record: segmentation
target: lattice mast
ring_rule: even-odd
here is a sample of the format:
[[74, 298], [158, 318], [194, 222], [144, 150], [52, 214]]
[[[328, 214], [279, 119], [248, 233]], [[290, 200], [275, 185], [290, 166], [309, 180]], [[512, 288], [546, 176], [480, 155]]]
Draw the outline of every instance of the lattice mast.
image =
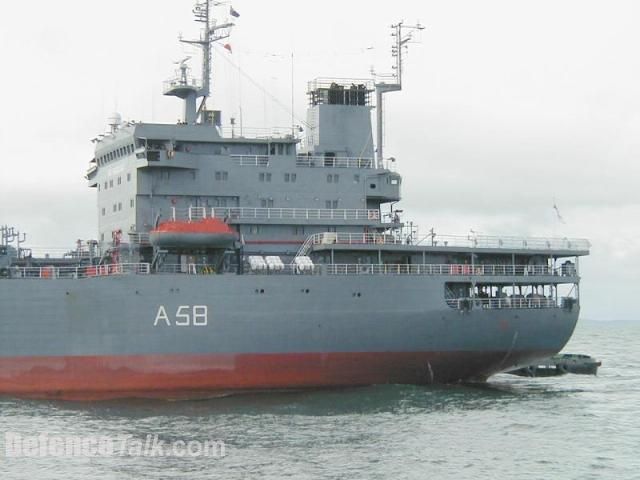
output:
[[383, 99], [383, 94], [402, 90], [403, 66], [403, 53], [404, 49], [408, 49], [408, 44], [412, 39], [414, 31], [423, 30], [425, 27], [420, 24], [412, 25], [406, 25], [402, 21], [391, 26], [392, 32], [391, 36], [395, 39], [392, 48], [392, 56], [395, 60], [393, 67], [394, 72], [391, 76], [395, 81], [391, 83], [381, 82], [376, 82], [375, 86], [376, 90], [376, 126], [377, 130], [376, 147], [376, 160], [379, 166], [381, 166], [384, 158], [383, 154], [384, 132], [384, 117], [383, 112], [384, 108]]

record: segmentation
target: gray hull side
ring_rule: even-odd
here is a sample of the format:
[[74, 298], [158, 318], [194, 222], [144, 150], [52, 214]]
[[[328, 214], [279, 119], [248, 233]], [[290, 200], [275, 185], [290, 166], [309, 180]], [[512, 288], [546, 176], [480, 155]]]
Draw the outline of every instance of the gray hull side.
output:
[[[506, 352], [504, 368], [513, 366], [507, 357], [516, 352], [558, 352], [570, 338], [578, 318], [577, 308], [572, 313], [559, 309], [486, 310], [477, 308], [465, 314], [447, 306], [444, 299], [444, 282], [443, 278], [403, 276], [346, 276], [342, 277], [222, 275], [200, 276], [171, 275], [109, 277], [78, 280], [9, 280], [0, 282], [0, 357], [174, 354], [342, 352]], [[193, 306], [207, 306], [207, 326], [176, 326], [176, 314], [182, 305], [182, 312], [190, 312]], [[170, 322], [157, 318], [161, 305]]]

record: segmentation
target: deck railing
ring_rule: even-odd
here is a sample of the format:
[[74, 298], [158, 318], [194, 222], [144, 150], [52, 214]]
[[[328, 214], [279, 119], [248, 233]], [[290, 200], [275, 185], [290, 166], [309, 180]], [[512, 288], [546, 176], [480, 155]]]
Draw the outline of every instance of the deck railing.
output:
[[226, 138], [234, 138], [241, 139], [245, 138], [250, 139], [272, 139], [275, 141], [281, 140], [290, 141], [295, 138], [294, 134], [297, 133], [290, 127], [274, 127], [270, 128], [250, 127], [245, 127], [241, 128], [235, 127], [228, 127], [218, 127], [218, 130], [221, 135]]
[[143, 246], [150, 245], [150, 237], [149, 233], [137, 232], [129, 232], [128, 234], [129, 238], [129, 242], [134, 245], [141, 245]]
[[231, 157], [235, 162], [238, 166], [259, 167], [270, 167], [270, 156], [264, 155], [231, 155]]
[[495, 236], [460, 236], [442, 235], [434, 236], [430, 235], [416, 238], [403, 238], [397, 235], [370, 233], [341, 233], [328, 232], [312, 235], [311, 240], [312, 245], [335, 244], [358, 245], [368, 244], [389, 245], [400, 245], [404, 244], [418, 246], [449, 247], [459, 247], [483, 249], [510, 249], [588, 251], [591, 245], [589, 241], [584, 239], [552, 238], [499, 237]]
[[267, 220], [271, 219], [280, 220], [363, 220], [374, 222], [380, 222], [380, 211], [371, 209], [315, 209], [293, 208], [258, 208], [236, 207], [192, 207], [181, 209], [173, 207], [172, 212], [172, 220], [184, 220], [195, 221], [208, 218], [216, 218], [228, 220]]
[[375, 169], [375, 163], [373, 158], [365, 157], [334, 157], [314, 156], [298, 155], [296, 159], [296, 167], [323, 168], [347, 168], [370, 169]]
[[131, 263], [129, 264], [115, 264], [91, 266], [57, 267], [52, 266], [34, 267], [11, 267], [10, 272], [11, 278], [22, 279], [44, 279], [48, 280], [59, 279], [74, 279], [126, 275], [146, 275], [150, 274], [150, 264], [146, 263]]
[[328, 275], [438, 275], [469, 276], [574, 276], [578, 273], [574, 270], [569, 271], [566, 267], [555, 268], [545, 265], [480, 265], [458, 264], [414, 264], [410, 265], [404, 264], [331, 264], [326, 266]]
[[[556, 268], [545, 266], [517, 265], [484, 265], [452, 264], [417, 264], [413, 265], [399, 264], [317, 264], [305, 270], [294, 264], [284, 264], [274, 267], [267, 267], [262, 270], [252, 270], [248, 267], [244, 270], [246, 274], [284, 275], [305, 274], [339, 276], [364, 276], [381, 275], [483, 277], [509, 276], [514, 277], [536, 277], [555, 276], [570, 277], [566, 281], [575, 281], [578, 272], [574, 269], [570, 270], [563, 266]], [[148, 275], [153, 272], [149, 263], [129, 263], [91, 266], [63, 267], [46, 266], [42, 267], [10, 267], [9, 274], [10, 278], [25, 279], [74, 279], [121, 275]], [[210, 275], [219, 273], [213, 264], [163, 264], [152, 273], [164, 274]], [[236, 271], [235, 267], [226, 271]]]
[[571, 298], [561, 298], [559, 304], [556, 299], [538, 295], [540, 296], [531, 296], [527, 298], [521, 297], [489, 298], [463, 298], [447, 299], [446, 302], [452, 308], [461, 310], [482, 309], [526, 309], [559, 308], [563, 307], [567, 308], [569, 301], [572, 305], [578, 300]]

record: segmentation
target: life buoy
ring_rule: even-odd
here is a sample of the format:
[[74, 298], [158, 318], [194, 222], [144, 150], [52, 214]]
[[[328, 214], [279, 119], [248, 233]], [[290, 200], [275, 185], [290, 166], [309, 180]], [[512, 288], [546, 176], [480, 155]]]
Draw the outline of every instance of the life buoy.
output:
[[55, 268], [51, 266], [49, 267], [42, 267], [41, 270], [41, 278], [47, 279], [55, 277], [54, 276], [55, 272]]

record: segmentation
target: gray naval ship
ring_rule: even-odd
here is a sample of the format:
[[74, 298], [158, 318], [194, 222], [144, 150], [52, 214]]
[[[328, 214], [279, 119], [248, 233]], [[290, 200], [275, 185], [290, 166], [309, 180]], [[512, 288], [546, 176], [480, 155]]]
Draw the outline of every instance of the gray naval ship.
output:
[[[128, 397], [192, 398], [241, 391], [314, 388], [393, 383], [416, 384], [484, 380], [498, 372], [511, 370], [559, 352], [573, 333], [579, 314], [579, 257], [589, 254], [589, 241], [570, 239], [440, 235], [432, 230], [423, 234], [402, 220], [405, 214], [396, 208], [403, 182], [393, 160], [382, 155], [382, 96], [402, 88], [402, 52], [414, 26], [394, 25], [395, 76], [389, 81], [320, 78], [308, 83], [309, 106], [303, 135], [297, 129], [251, 135], [233, 125], [230, 133], [222, 124], [220, 111], [208, 109], [213, 44], [226, 38], [238, 14], [232, 8], [230, 21], [215, 21], [212, 1], [198, 3], [193, 11], [203, 28], [200, 39], [186, 42], [201, 48], [203, 55], [202, 79], [192, 78], [187, 62], [181, 62], [176, 77], [165, 84], [164, 93], [184, 101], [184, 117], [176, 124], [124, 122], [116, 114], [110, 121], [110, 131], [94, 139], [96, 147], [86, 178], [97, 194], [98, 240], [82, 244], [61, 257], [36, 257], [13, 227], [3, 227], [0, 258], [0, 394], [40, 398], [93, 399]], [[374, 149], [371, 113], [377, 116]]]

